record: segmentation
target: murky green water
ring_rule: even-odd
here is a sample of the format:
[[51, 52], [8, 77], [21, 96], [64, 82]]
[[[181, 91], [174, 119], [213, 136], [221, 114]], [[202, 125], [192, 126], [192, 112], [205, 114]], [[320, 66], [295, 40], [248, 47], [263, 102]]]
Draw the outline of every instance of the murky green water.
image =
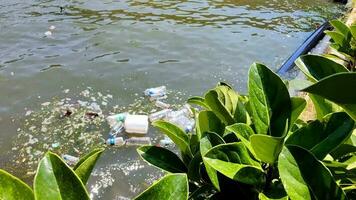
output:
[[[275, 70], [325, 18], [332, 18], [342, 11], [342, 7], [325, 0], [241, 0], [212, 1], [208, 0], [195, 1], [189, 0], [160, 1], [66, 0], [26, 0], [1, 0], [0, 7], [0, 167], [20, 176], [28, 182], [31, 178], [33, 169], [43, 152], [50, 149], [58, 153], [68, 153], [80, 155], [99, 143], [101, 139], [107, 137], [108, 128], [102, 118], [110, 112], [117, 112], [129, 109], [135, 112], [149, 113], [153, 109], [147, 100], [140, 97], [144, 88], [165, 85], [172, 91], [167, 102], [174, 103], [182, 103], [188, 96], [200, 94], [220, 81], [227, 81], [240, 91], [246, 91], [247, 69], [253, 61], [264, 62]], [[131, 198], [144, 189], [162, 174], [157, 169], [148, 166], [138, 158], [135, 148], [108, 149], [97, 164], [88, 186], [93, 199], [122, 199]], [[101, 106], [103, 115], [94, 121], [86, 119], [82, 114], [93, 101]], [[76, 109], [72, 117], [62, 120], [51, 118], [59, 114], [55, 112], [63, 104]], [[163, 136], [151, 128], [149, 135], [155, 143]], [[57, 27], [49, 38], [44, 34], [52, 24]], [[86, 106], [78, 106], [78, 100], [86, 102]], [[57, 149], [50, 146], [57, 142], [61, 144]]]

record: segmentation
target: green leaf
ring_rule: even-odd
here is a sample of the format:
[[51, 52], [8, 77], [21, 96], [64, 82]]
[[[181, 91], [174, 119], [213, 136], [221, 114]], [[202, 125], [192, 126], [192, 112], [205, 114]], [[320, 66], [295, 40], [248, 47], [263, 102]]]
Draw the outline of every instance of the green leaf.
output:
[[328, 154], [349, 138], [352, 132], [354, 126], [354, 122], [345, 112], [334, 113], [326, 117], [324, 120], [327, 121], [325, 128], [321, 122], [317, 121], [307, 124], [309, 125], [300, 129], [295, 132], [287, 139], [286, 144], [291, 144], [299, 146], [311, 151], [317, 158], [321, 160]]
[[[220, 144], [224, 144], [225, 143], [223, 139], [218, 135], [215, 133], [210, 132], [206, 132], [202, 139], [200, 141], [200, 149], [202, 158], [212, 147], [213, 147]], [[204, 165], [207, 173], [214, 187], [219, 191], [220, 191], [218, 176], [217, 172], [208, 164], [203, 160]]]
[[288, 196], [283, 197], [279, 198], [270, 198], [268, 197], [262, 193], [260, 193], [259, 196], [259, 200], [288, 200]]
[[350, 30], [352, 35], [355, 40], [356, 38], [356, 25], [352, 25], [351, 27], [350, 25]]
[[45, 156], [40, 162], [38, 168], [37, 173], [34, 180], [34, 191], [36, 200], [45, 200], [49, 199], [54, 200], [58, 199], [59, 200], [88, 199], [90, 199], [84, 185], [79, 178], [72, 169], [68, 166], [55, 154], [49, 152], [45, 154]]
[[305, 108], [307, 104], [305, 99], [298, 97], [292, 97], [291, 100], [291, 106], [292, 108], [290, 124], [292, 126], [297, 119], [298, 119], [300, 115], [303, 111]]
[[197, 182], [201, 182], [201, 174], [200, 169], [203, 162], [202, 158], [201, 153], [199, 150], [194, 156], [190, 163], [189, 162], [188, 169], [188, 173], [187, 173], [189, 180], [192, 180]]
[[334, 112], [339, 112], [344, 110], [339, 106], [332, 102], [318, 95], [310, 94], [309, 95], [309, 96], [312, 101], [317, 115], [317, 119], [321, 120], [327, 115]]
[[289, 145], [284, 148], [279, 158], [278, 167], [283, 184], [286, 190], [288, 195], [292, 200], [297, 199], [297, 200], [314, 199], [320, 200], [331, 199], [347, 199], [345, 193], [335, 181], [332, 175], [328, 169], [308, 151], [300, 147], [296, 146]]
[[190, 158], [194, 157], [193, 156], [191, 152], [189, 142], [189, 138], [188, 136], [182, 129], [175, 125], [171, 123], [165, 121], [159, 120], [156, 121], [151, 124], [159, 129], [164, 133], [179, 147], [183, 154]]
[[187, 200], [188, 198], [188, 182], [187, 175], [185, 174], [168, 174], [157, 182], [152, 185], [138, 196], [134, 199], [139, 200], [154, 200], [158, 199], [171, 200]]
[[100, 156], [103, 152], [106, 149], [100, 148], [99, 149], [95, 149], [80, 159], [73, 169], [80, 179], [82, 180], [83, 184], [86, 184], [95, 165]]
[[5, 171], [0, 169], [0, 199], [5, 200], [34, 200], [34, 195], [32, 189], [27, 185], [19, 179]]
[[213, 193], [212, 192], [214, 188], [210, 185], [204, 185], [200, 187], [190, 194], [189, 199], [192, 200], [206, 200], [209, 195]]
[[345, 39], [346, 39], [343, 34], [340, 33], [335, 31], [325, 31], [326, 34], [331, 37], [331, 39], [337, 44], [341, 46], [346, 44], [344, 43], [346, 42]]
[[350, 34], [350, 30], [348, 26], [339, 20], [331, 20], [330, 23], [338, 32], [344, 35], [344, 37], [348, 38]]
[[227, 131], [232, 132], [236, 135], [237, 138], [241, 140], [241, 141], [254, 156], [255, 156], [255, 153], [251, 145], [250, 140], [250, 136], [254, 135], [255, 134], [251, 127], [245, 124], [241, 123], [237, 123], [230, 126], [227, 126], [226, 129]]
[[168, 172], [175, 173], [183, 173], [187, 172], [187, 168], [177, 155], [167, 149], [161, 147], [153, 146], [142, 146], [137, 149], [137, 151], [142, 158], [143, 159], [149, 163], [159, 168]]
[[194, 104], [200, 106], [204, 108], [209, 109], [209, 107], [205, 102], [204, 98], [196, 96], [194, 97], [192, 97], [187, 100], [187, 103], [192, 104]]
[[337, 73], [339, 74], [332, 75], [320, 80], [320, 81], [302, 90], [303, 91], [321, 96], [327, 99], [332, 101], [340, 106], [345, 109], [346, 112], [356, 121], [356, 93], [352, 91], [354, 91], [356, 87], [356, 73]]
[[254, 151], [257, 158], [262, 161], [268, 163], [272, 164], [273, 163], [278, 159], [279, 154], [281, 151], [283, 146], [284, 138], [285, 137], [275, 137], [267, 135], [255, 134], [250, 137], [250, 139], [251, 145]]
[[315, 82], [324, 78], [331, 75], [342, 72], [348, 72], [348, 70], [342, 65], [333, 61], [333, 60], [327, 58], [319, 55], [313, 55], [310, 54], [299, 57], [296, 61], [296, 64], [306, 76]]
[[299, 168], [296, 160], [290, 152], [286, 147], [283, 147], [278, 159], [278, 168], [280, 176], [281, 179], [284, 187], [288, 195], [291, 200], [311, 200], [311, 194], [308, 188], [308, 186], [303, 177]]
[[198, 116], [198, 122], [199, 124], [197, 132], [199, 138], [201, 138], [203, 133], [208, 132], [214, 132], [221, 136], [222, 136], [224, 132], [225, 126], [215, 114], [211, 111], [201, 111]]
[[265, 180], [265, 176], [258, 162], [254, 161], [249, 155], [247, 150], [242, 143], [230, 143], [228, 144], [223, 144], [216, 146], [210, 150], [203, 156], [203, 160], [216, 170], [223, 174], [231, 179], [247, 184], [258, 185], [262, 184]]
[[234, 122], [233, 116], [231, 114], [226, 108], [223, 104], [219, 98], [217, 91], [213, 90], [211, 90], [205, 94], [205, 102], [221, 121], [227, 125], [233, 124]]
[[265, 66], [261, 64], [255, 63], [251, 67], [249, 71], [248, 89], [250, 97], [250, 101], [252, 113], [252, 119], [254, 123], [256, 130], [257, 134], [265, 134], [273, 136], [278, 137], [282, 136], [286, 134], [286, 124], [290, 121], [291, 113], [291, 103], [289, 94], [287, 89], [283, 81], [273, 72]]

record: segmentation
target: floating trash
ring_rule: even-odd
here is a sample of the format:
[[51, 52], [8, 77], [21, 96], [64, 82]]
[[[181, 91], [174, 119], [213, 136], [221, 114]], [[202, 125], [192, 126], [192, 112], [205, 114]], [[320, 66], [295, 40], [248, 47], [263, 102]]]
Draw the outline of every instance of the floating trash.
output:
[[125, 140], [125, 145], [130, 146], [138, 146], [147, 145], [151, 145], [151, 139], [148, 137], [132, 137], [130, 138]]
[[127, 115], [124, 123], [125, 129], [125, 130], [127, 133], [146, 134], [148, 131], [148, 125], [149, 127], [148, 120], [148, 116], [146, 115]]
[[62, 157], [66, 162], [68, 165], [75, 165], [79, 160], [79, 158], [71, 155], [65, 154], [63, 155], [62, 156]]
[[46, 36], [52, 36], [52, 32], [51, 31], [47, 31], [43, 34]]
[[156, 106], [159, 108], [168, 109], [170, 106], [170, 104], [165, 103], [161, 101], [157, 100], [155, 103], [155, 107]]
[[106, 142], [107, 145], [114, 146], [121, 146], [125, 145], [125, 141], [124, 141], [123, 137], [117, 137], [113, 138], [109, 138]]

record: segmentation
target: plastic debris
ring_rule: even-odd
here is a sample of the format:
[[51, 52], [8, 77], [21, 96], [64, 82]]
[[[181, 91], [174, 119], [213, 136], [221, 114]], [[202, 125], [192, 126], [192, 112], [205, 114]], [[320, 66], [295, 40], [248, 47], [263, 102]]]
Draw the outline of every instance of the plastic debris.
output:
[[114, 128], [113, 126], [110, 132], [109, 131], [109, 136], [110, 138], [115, 137], [119, 134], [123, 132], [124, 130], [124, 123], [122, 122], [118, 122], [118, 124], [117, 122], [115, 126], [114, 124]]
[[168, 109], [170, 106], [170, 104], [165, 103], [161, 101], [157, 100], [155, 103], [155, 107], [156, 106], [159, 108]]
[[51, 31], [47, 31], [43, 34], [45, 34], [45, 36], [51, 36], [52, 34], [52, 32]]
[[149, 127], [148, 120], [148, 116], [146, 115], [127, 115], [125, 120], [124, 123], [125, 130], [127, 133], [131, 133], [146, 134], [148, 131], [148, 125]]
[[117, 137], [113, 138], [109, 138], [106, 142], [107, 145], [116, 146], [123, 146], [125, 143], [124, 139], [122, 138], [124, 137]]
[[79, 160], [79, 158], [71, 155], [65, 154], [61, 156], [63, 157], [62, 158], [66, 161], [67, 164], [71, 165], [75, 165]]
[[53, 148], [58, 148], [60, 145], [60, 143], [58, 142], [54, 143], [52, 143], [51, 146]]
[[159, 146], [163, 147], [167, 147], [173, 145], [174, 143], [171, 139], [166, 136], [165, 137], [165, 138], [161, 140], [160, 139]]
[[109, 127], [113, 127], [119, 122], [124, 122], [126, 117], [129, 114], [127, 113], [119, 113], [121, 114], [112, 115], [107, 117], [106, 119], [108, 123], [111, 126]]
[[139, 145], [137, 146], [146, 145], [150, 145], [151, 143], [151, 139], [148, 137], [132, 137], [130, 138], [125, 140], [125, 145], [130, 146], [134, 146]]
[[145, 95], [150, 97], [161, 96], [165, 96], [166, 94], [166, 86], [158, 86], [160, 87], [150, 88], [146, 89], [144, 92]]
[[52, 31], [56, 29], [57, 28], [53, 25], [52, 24], [49, 28], [50, 31]]
[[166, 99], [168, 98], [167, 95], [164, 95], [160, 96], [151, 96], [149, 99], [150, 101], [154, 101]]
[[150, 113], [149, 118], [151, 122], [161, 119], [162, 119], [168, 116], [168, 114], [172, 112], [172, 110], [170, 109], [165, 109], [151, 114]]

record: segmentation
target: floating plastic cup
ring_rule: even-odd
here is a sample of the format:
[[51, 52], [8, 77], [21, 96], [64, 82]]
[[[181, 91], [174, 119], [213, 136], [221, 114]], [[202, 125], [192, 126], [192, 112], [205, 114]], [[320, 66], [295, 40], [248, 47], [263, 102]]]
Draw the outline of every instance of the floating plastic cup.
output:
[[148, 116], [146, 115], [127, 115], [124, 123], [125, 129], [126, 132], [129, 133], [146, 134], [148, 131], [149, 124], [148, 123]]

